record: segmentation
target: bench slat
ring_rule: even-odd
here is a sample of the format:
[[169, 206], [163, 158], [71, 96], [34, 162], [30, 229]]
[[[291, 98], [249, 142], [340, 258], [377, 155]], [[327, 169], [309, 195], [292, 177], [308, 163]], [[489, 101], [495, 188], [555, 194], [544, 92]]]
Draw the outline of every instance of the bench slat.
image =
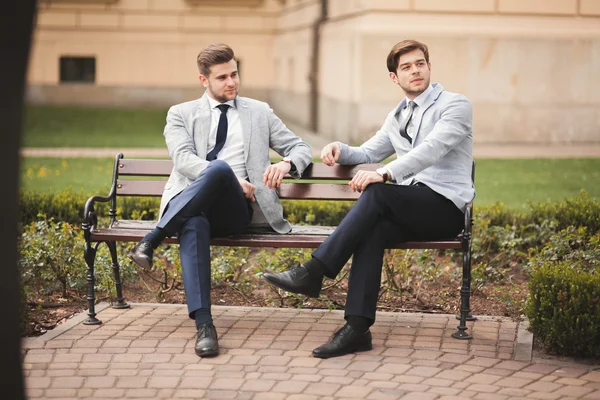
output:
[[[308, 199], [319, 200], [323, 199], [330, 200], [357, 200], [361, 193], [353, 192], [350, 187], [345, 184], [293, 183], [283, 183], [279, 189], [279, 197], [282, 199]], [[122, 196], [162, 196], [166, 181], [162, 180], [118, 180], [117, 185], [117, 195]]]
[[[119, 176], [156, 176], [165, 177], [169, 176], [173, 168], [173, 164], [171, 160], [156, 160], [134, 159], [123, 159], [119, 161]], [[333, 179], [348, 180], [352, 178], [359, 169], [359, 167], [353, 166], [345, 166], [337, 165], [329, 167], [321, 163], [316, 163], [307, 168], [303, 175], [303, 179], [315, 179], [313, 180]], [[364, 164], [360, 166], [360, 170], [375, 170], [381, 165], [377, 164]]]
[[[260, 228], [249, 228], [254, 233], [246, 233], [227, 237], [211, 239], [211, 245], [228, 246], [254, 247], [291, 248], [317, 248], [336, 227], [294, 225], [291, 233], [283, 235]], [[110, 228], [105, 228], [92, 231], [91, 241], [125, 241], [136, 242], [142, 239], [156, 225], [156, 221], [118, 221]], [[461, 239], [459, 238], [436, 241], [398, 243], [391, 247], [399, 249], [461, 249]], [[177, 238], [167, 238], [165, 243], [177, 243]]]

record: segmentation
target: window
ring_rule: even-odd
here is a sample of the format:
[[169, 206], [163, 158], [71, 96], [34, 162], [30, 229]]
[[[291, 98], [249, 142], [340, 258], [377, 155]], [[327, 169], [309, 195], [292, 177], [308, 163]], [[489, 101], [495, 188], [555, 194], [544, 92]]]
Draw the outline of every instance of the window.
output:
[[96, 61], [95, 57], [80, 57], [62, 56], [60, 59], [60, 83], [95, 83], [96, 69]]

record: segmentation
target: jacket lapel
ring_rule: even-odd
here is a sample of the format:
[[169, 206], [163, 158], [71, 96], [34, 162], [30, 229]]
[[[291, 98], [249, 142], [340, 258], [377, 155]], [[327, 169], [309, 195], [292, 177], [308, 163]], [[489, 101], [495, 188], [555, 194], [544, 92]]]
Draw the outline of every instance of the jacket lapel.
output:
[[211, 113], [210, 104], [208, 98], [207, 91], [201, 98], [200, 101], [199, 111], [200, 133], [200, 139], [196, 142], [203, 148], [197, 149], [197, 154], [205, 158], [206, 157], [211, 124]]
[[236, 107], [238, 111], [241, 124], [244, 144], [244, 160], [246, 163], [249, 154], [250, 146], [250, 141], [252, 133], [252, 115], [249, 107], [246, 101], [245, 101], [239, 97], [236, 100]]
[[426, 99], [423, 105], [420, 106], [421, 110], [420, 116], [415, 134], [412, 141], [413, 147], [419, 134], [420, 130], [421, 123], [426, 112], [428, 108], [432, 106], [440, 95], [444, 90], [441, 84], [437, 83], [433, 85], [433, 89], [430, 95]]

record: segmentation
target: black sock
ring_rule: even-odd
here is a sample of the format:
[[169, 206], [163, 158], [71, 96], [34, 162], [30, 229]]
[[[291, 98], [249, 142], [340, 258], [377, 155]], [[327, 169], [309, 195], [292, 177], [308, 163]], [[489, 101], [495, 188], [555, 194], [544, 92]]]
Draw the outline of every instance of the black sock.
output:
[[372, 325], [374, 321], [366, 317], [350, 315], [346, 317], [347, 323], [356, 331], [361, 333], [366, 332], [368, 328]]
[[194, 314], [195, 321], [197, 330], [202, 325], [213, 322], [211, 312], [209, 308], [201, 308], [197, 310], [196, 310]]
[[151, 232], [144, 236], [143, 241], [148, 241], [151, 245], [153, 249], [156, 249], [160, 244], [167, 236], [167, 234], [165, 230], [161, 228], [155, 228], [155, 229], [151, 231]]
[[323, 263], [321, 261], [314, 257], [313, 256], [310, 260], [303, 264], [307, 270], [307, 271], [311, 277], [316, 278], [321, 278], [324, 274], [325, 267]]

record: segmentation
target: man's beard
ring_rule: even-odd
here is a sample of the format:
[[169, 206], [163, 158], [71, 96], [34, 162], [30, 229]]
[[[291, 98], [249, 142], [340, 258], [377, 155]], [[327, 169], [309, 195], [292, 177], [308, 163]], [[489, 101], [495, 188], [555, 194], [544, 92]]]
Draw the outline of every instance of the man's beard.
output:
[[214, 92], [210, 86], [208, 87], [209, 91], [213, 98], [214, 99], [221, 103], [224, 103], [230, 100], [231, 100], [237, 96], [237, 88], [235, 91], [235, 96], [231, 99], [224, 96], [221, 96]]

